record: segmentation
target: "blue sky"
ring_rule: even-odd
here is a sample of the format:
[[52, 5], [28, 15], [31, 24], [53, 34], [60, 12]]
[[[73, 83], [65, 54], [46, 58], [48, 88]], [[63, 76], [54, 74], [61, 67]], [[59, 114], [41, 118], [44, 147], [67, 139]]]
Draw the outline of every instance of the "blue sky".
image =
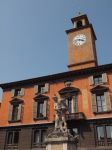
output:
[[41, 76], [46, 75], [67, 71], [68, 58], [67, 43], [67, 38], [65, 30], [72, 28], [72, 24], [70, 19], [75, 16], [79, 12], [86, 13], [90, 21], [93, 25], [97, 38], [96, 45], [99, 64], [105, 64], [112, 63], [112, 50], [111, 46], [112, 42], [112, 0], [0, 0], [0, 83], [2, 83], [20, 80]]

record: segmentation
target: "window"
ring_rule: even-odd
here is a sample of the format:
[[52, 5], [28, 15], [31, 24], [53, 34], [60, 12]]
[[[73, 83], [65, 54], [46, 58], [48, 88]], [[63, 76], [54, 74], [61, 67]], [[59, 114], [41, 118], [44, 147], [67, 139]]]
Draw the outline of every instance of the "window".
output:
[[13, 105], [12, 114], [12, 120], [16, 121], [18, 116], [19, 104], [15, 104], [17, 105]]
[[49, 83], [44, 83], [46, 84], [42, 84], [36, 85], [34, 86], [35, 94], [43, 94], [48, 92], [49, 90]]
[[16, 89], [12, 89], [11, 91], [11, 95], [12, 99], [14, 97], [20, 96], [24, 96], [24, 88], [18, 88]]
[[33, 132], [32, 145], [34, 147], [44, 147], [45, 145], [46, 131], [45, 129], [34, 129]]
[[11, 103], [9, 105], [9, 112], [8, 121], [11, 122], [20, 121], [22, 116], [22, 111], [23, 113], [22, 109], [23, 111], [22, 102], [21, 100], [14, 99], [16, 100], [11, 101]]
[[110, 95], [108, 91], [107, 92], [99, 91], [101, 93], [97, 93], [97, 92], [92, 94], [92, 104], [93, 112], [96, 113], [108, 112], [111, 111], [111, 106]]
[[73, 95], [75, 96], [69, 96], [67, 99], [66, 97], [66, 102], [68, 109], [69, 114], [70, 113], [74, 113], [78, 112], [78, 102], [77, 95]]
[[102, 140], [104, 140], [104, 127], [103, 126], [99, 126], [98, 128], [97, 126], [97, 136], [99, 141]]
[[39, 130], [35, 130], [34, 133], [34, 139], [33, 144], [39, 144], [40, 141], [39, 137], [40, 139]]
[[94, 85], [98, 85], [98, 84], [102, 83], [102, 75], [98, 75], [93, 77], [94, 83]]
[[7, 134], [6, 146], [9, 147], [17, 147], [19, 143], [19, 132], [21, 131], [18, 130], [14, 130], [16, 131], [8, 131]]
[[44, 93], [45, 89], [45, 85], [43, 84], [44, 85], [39, 85], [38, 88], [38, 93]]
[[40, 102], [42, 101], [38, 102], [37, 109], [37, 118], [45, 117], [44, 116], [44, 111], [47, 111], [45, 110], [44, 109], [44, 101]]
[[89, 77], [89, 85], [97, 85], [107, 83], [108, 78], [107, 80], [107, 74], [105, 73], [102, 74], [100, 74]]
[[105, 98], [104, 94], [96, 94], [96, 98], [97, 108], [97, 112], [102, 112], [107, 111], [107, 107]]
[[[66, 104], [68, 108], [68, 112], [71, 113], [78, 113], [78, 97], [79, 89], [74, 87], [69, 86], [72, 84], [71, 83], [70, 81], [69, 81], [70, 85], [69, 84], [67, 85], [66, 86], [66, 87], [62, 89], [58, 92], [62, 98], [64, 98], [66, 100]], [[65, 83], [68, 82], [67, 80]]]
[[17, 96], [21, 94], [21, 89], [16, 89], [14, 95], [15, 96]]
[[103, 146], [108, 145], [112, 145], [112, 126], [110, 125], [101, 125], [103, 126], [98, 126], [96, 127], [97, 137], [97, 141], [96, 142], [97, 146]]
[[36, 96], [34, 99], [36, 100], [34, 100], [33, 111], [33, 118], [36, 119], [47, 119], [48, 105], [48, 97], [43, 95], [38, 95], [40, 96]]
[[82, 27], [82, 21], [78, 21], [77, 24], [77, 28]]
[[72, 97], [69, 97], [67, 100], [68, 112], [70, 112], [71, 114], [72, 110]]
[[107, 139], [112, 140], [112, 126], [106, 126]]

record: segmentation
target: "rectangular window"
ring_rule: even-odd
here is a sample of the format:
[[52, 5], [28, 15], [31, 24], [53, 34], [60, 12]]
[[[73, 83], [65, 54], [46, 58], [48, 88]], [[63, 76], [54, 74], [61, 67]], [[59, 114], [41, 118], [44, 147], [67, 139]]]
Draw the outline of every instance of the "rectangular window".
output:
[[96, 98], [97, 108], [97, 112], [102, 112], [107, 111], [107, 108], [104, 94], [99, 94], [97, 95], [96, 93]]
[[45, 84], [41, 84], [43, 85], [38, 85], [38, 93], [42, 93], [41, 94], [45, 92]]
[[13, 103], [9, 104], [9, 112], [8, 121], [12, 122], [19, 121], [21, 120], [22, 110], [22, 104], [17, 102], [15, 103]]
[[68, 112], [71, 113], [72, 113], [72, 97], [69, 97], [67, 100]]
[[38, 102], [37, 109], [37, 118], [41, 118], [44, 117], [44, 101], [40, 102]]
[[106, 126], [107, 139], [112, 140], [112, 126]]
[[36, 119], [40, 120], [43, 119], [47, 119], [48, 103], [47, 99], [37, 99], [39, 100], [35, 100], [33, 106], [33, 118]]
[[12, 98], [20, 96], [24, 96], [24, 91], [25, 93], [24, 88], [18, 88], [16, 89], [12, 89], [11, 92], [11, 96]]
[[94, 83], [94, 85], [98, 85], [98, 84], [102, 83], [102, 75], [98, 75], [93, 77]]
[[78, 99], [77, 95], [73, 95], [75, 96], [71, 96], [66, 99], [66, 103], [68, 110], [69, 113], [77, 113], [78, 111]]
[[97, 136], [99, 141], [102, 140], [104, 140], [104, 127], [102, 126], [98, 126], [97, 129]]
[[12, 121], [16, 121], [18, 116], [18, 112], [19, 104], [15, 104], [17, 105], [13, 105], [12, 116]]
[[32, 142], [33, 140], [32, 145], [34, 147], [44, 147], [45, 145], [46, 131], [47, 130], [38, 129], [34, 129], [33, 131], [33, 135]]
[[7, 134], [6, 146], [9, 147], [17, 147], [19, 143], [19, 132], [21, 131], [16, 130], [14, 131], [8, 131]]
[[19, 96], [21, 93], [21, 88], [19, 89], [15, 89], [14, 97], [15, 96]]
[[97, 135], [97, 141], [96, 142], [97, 146], [107, 146], [112, 145], [112, 126], [110, 125], [101, 125], [103, 126], [98, 126], [96, 127]]
[[33, 143], [36, 145], [37, 144], [39, 144], [40, 140], [39, 141], [40, 136], [39, 138], [40, 134], [39, 136], [39, 130], [35, 130], [34, 133], [34, 139]]
[[42, 94], [47, 93], [49, 90], [49, 86], [50, 88], [49, 83], [45, 83], [43, 84], [44, 83], [36, 85], [34, 87], [35, 94], [39, 93]]
[[41, 143], [45, 143], [46, 134], [46, 130], [42, 130], [41, 133]]

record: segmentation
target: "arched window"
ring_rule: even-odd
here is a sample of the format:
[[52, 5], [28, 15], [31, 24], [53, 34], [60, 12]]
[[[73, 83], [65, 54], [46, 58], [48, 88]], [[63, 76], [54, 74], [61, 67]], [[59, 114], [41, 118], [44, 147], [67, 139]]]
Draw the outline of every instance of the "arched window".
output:
[[77, 28], [84, 26], [82, 25], [82, 21], [78, 21], [77, 24]]

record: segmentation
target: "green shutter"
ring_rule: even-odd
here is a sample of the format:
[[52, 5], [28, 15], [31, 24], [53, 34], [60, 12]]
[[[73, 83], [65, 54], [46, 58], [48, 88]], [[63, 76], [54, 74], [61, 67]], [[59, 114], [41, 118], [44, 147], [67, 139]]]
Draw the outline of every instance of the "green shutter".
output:
[[33, 103], [33, 118], [36, 119], [37, 117], [37, 111], [38, 103], [39, 102], [35, 101]]
[[97, 112], [97, 108], [96, 99], [96, 94], [92, 94], [92, 108], [94, 113]]
[[104, 92], [104, 94], [106, 102], [107, 111], [108, 111], [112, 110], [110, 97], [109, 92]]
[[12, 119], [12, 117], [13, 105], [9, 104], [9, 110], [8, 121], [11, 121]]

